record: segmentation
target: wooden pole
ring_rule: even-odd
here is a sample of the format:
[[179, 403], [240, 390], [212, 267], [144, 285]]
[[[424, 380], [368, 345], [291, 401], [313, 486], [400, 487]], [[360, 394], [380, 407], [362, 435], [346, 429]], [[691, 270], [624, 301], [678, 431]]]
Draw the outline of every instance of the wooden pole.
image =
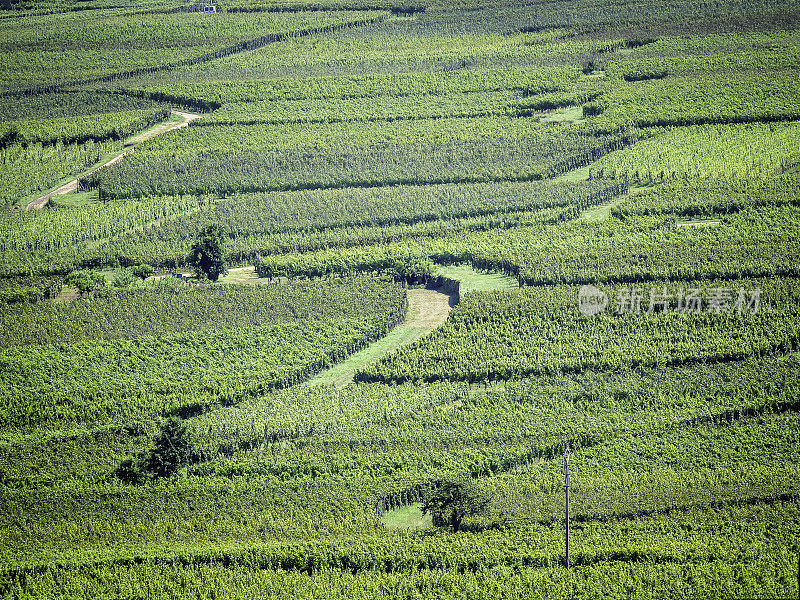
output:
[[570, 449], [566, 447], [564, 455], [565, 492], [565, 539], [566, 561], [566, 567], [570, 569], [569, 537], [569, 529], [570, 525], [569, 512], [569, 467], [571, 456]]

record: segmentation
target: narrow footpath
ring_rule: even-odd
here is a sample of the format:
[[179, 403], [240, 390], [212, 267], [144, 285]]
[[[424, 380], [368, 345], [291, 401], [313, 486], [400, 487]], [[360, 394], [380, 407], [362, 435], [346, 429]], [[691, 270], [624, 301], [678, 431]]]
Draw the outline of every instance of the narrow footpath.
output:
[[[418, 339], [431, 332], [446, 321], [450, 311], [460, 301], [456, 294], [449, 294], [433, 289], [409, 289], [408, 293], [408, 307], [406, 319], [382, 338], [327, 370], [320, 373], [308, 381], [306, 385], [327, 385], [344, 386], [352, 382], [356, 371], [397, 349]], [[438, 266], [435, 274], [453, 280], [459, 281], [461, 295], [474, 292], [518, 288], [517, 279], [498, 273], [477, 272], [469, 265]]]
[[327, 370], [320, 373], [308, 381], [305, 385], [335, 385], [340, 387], [351, 383], [356, 371], [377, 360], [386, 354], [414, 341], [429, 333], [445, 322], [451, 309], [456, 303], [455, 297], [436, 290], [420, 289], [411, 289], [407, 291], [408, 307], [406, 319], [394, 328], [385, 336]]
[[173, 110], [171, 114], [177, 116], [179, 120], [169, 120], [158, 125], [129, 139], [125, 144], [123, 150], [107, 161], [83, 173], [77, 178], [33, 200], [27, 204], [25, 210], [40, 209], [47, 205], [52, 197], [76, 191], [78, 186], [78, 179], [93, 174], [101, 169], [112, 165], [120, 161], [125, 156], [134, 150], [137, 145], [152, 138], [172, 130], [188, 126], [191, 121], [203, 117], [200, 115]]

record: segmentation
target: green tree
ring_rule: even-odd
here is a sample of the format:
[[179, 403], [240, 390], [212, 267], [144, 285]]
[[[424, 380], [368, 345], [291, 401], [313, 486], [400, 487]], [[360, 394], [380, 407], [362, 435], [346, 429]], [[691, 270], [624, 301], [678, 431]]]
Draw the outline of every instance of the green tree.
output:
[[201, 230], [192, 246], [187, 262], [194, 268], [197, 277], [217, 281], [219, 277], [227, 272], [222, 248], [223, 228], [219, 223], [212, 223], [207, 225]]
[[192, 448], [185, 424], [180, 418], [173, 416], [166, 420], [161, 427], [155, 442], [155, 447], [149, 452], [140, 452], [122, 461], [114, 473], [118, 478], [128, 483], [142, 483], [157, 477], [169, 477], [191, 462]]
[[66, 277], [64, 283], [69, 286], [77, 288], [80, 294], [85, 294], [102, 287], [106, 287], [106, 279], [102, 272], [94, 270], [80, 270], [69, 273]]
[[454, 532], [458, 531], [465, 516], [484, 514], [490, 502], [488, 494], [478, 485], [477, 481], [465, 474], [460, 474], [437, 481], [426, 494], [421, 509], [423, 514], [432, 514], [435, 523], [441, 523], [451, 528]]
[[151, 265], [147, 264], [143, 264], [131, 267], [130, 266], [131, 273], [135, 276], [143, 280], [150, 276], [154, 273], [155, 269]]
[[137, 281], [136, 277], [133, 273], [130, 268], [120, 268], [117, 272], [113, 280], [112, 285], [117, 288], [125, 288], [130, 287], [133, 283]]
[[179, 417], [170, 417], [164, 424], [156, 441], [156, 445], [146, 464], [146, 470], [154, 476], [160, 477], [171, 475], [188, 463], [191, 449], [185, 425]]

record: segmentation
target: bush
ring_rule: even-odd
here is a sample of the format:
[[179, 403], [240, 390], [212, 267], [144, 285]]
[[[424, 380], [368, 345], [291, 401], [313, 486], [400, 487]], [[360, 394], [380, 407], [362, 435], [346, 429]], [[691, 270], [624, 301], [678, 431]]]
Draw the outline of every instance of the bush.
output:
[[170, 417], [163, 424], [155, 442], [155, 446], [149, 454], [140, 454], [123, 460], [115, 471], [114, 475], [124, 482], [138, 484], [157, 477], [165, 477], [172, 476], [183, 467], [189, 464], [192, 456], [190, 441], [187, 432], [186, 426], [179, 417]]
[[117, 288], [126, 288], [131, 286], [137, 279], [136, 277], [130, 268], [123, 268], [118, 270], [113, 280], [112, 285]]
[[139, 265], [130, 267], [130, 271], [134, 276], [139, 278], [143, 280], [146, 279], [154, 274], [155, 270], [151, 265], [147, 264], [143, 264]]
[[77, 288], [80, 294], [85, 294], [106, 286], [106, 280], [104, 274], [97, 270], [79, 270], [69, 273], [65, 278], [64, 283], [69, 286]]

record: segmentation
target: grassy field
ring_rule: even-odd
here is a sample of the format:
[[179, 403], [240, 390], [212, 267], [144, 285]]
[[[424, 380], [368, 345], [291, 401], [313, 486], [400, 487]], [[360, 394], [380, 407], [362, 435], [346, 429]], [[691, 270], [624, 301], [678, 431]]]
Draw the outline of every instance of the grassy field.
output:
[[485, 273], [477, 271], [469, 265], [452, 265], [450, 266], [438, 266], [435, 273], [444, 277], [455, 280], [460, 281], [460, 290], [462, 294], [478, 291], [486, 291], [518, 287], [518, 283], [514, 278], [497, 273]]
[[308, 385], [329, 385], [342, 386], [351, 383], [355, 372], [360, 369], [402, 346], [413, 342], [432, 331], [438, 326], [445, 322], [454, 299], [448, 295], [435, 290], [408, 289], [408, 309], [405, 320], [396, 326], [385, 336], [371, 344], [366, 348], [350, 356], [345, 360], [309, 380]]
[[611, 201], [603, 204], [583, 211], [581, 218], [587, 221], [605, 220], [609, 218], [613, 209], [623, 204], [629, 195], [637, 193], [636, 192], [635, 188], [630, 190], [627, 194], [623, 194], [615, 198]]
[[[209, 16], [179, 1], [13, 0], [0, 7], [0, 500], [0, 597], [15, 598], [511, 599], [796, 599], [800, 530], [800, 89], [800, 8], [787, 0], [667, 4], [648, 1], [526, 3], [230, 0]], [[34, 199], [81, 176], [84, 191], [59, 194], [40, 210], [22, 210]], [[564, 451], [570, 450], [570, 566], [566, 566]]]
[[411, 504], [400, 508], [385, 512], [381, 518], [382, 522], [387, 529], [421, 529], [428, 528], [432, 526], [430, 515], [423, 515], [418, 504]]
[[50, 198], [49, 204], [61, 207], [79, 207], [99, 202], [99, 195], [97, 191], [93, 191], [79, 192], [75, 191], [57, 195]]

